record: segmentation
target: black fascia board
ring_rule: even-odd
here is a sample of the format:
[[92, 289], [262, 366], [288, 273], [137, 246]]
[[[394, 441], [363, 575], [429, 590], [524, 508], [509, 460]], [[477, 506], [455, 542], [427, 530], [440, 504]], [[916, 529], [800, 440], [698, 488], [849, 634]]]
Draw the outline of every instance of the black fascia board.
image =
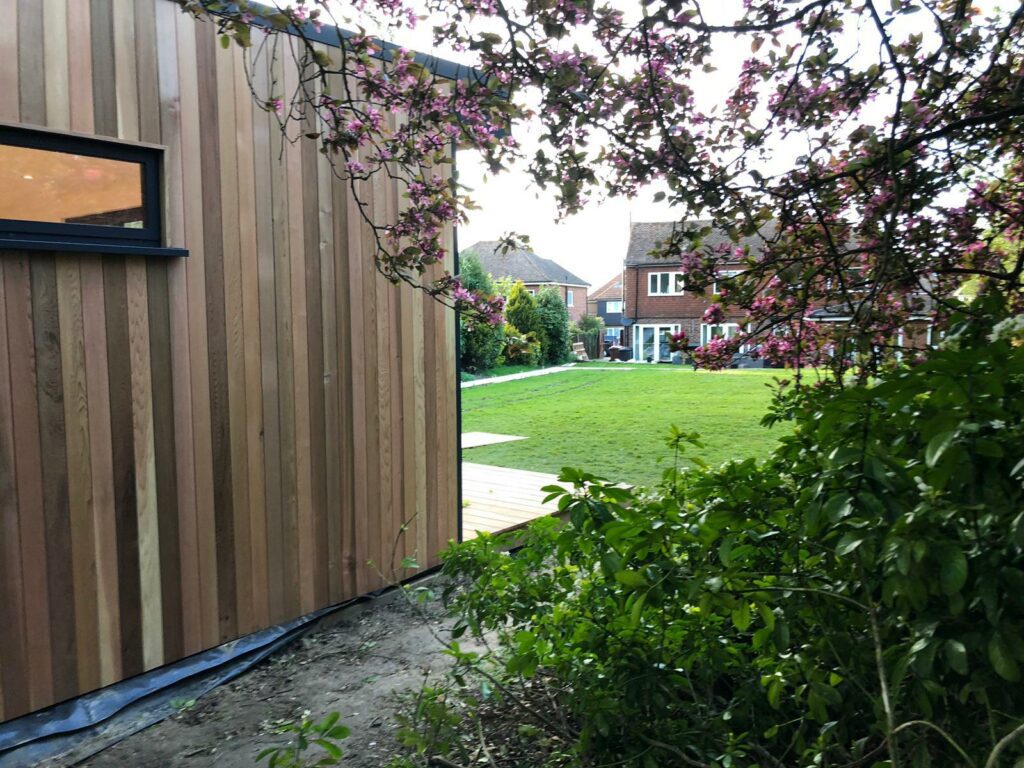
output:
[[[329, 24], [322, 24], [318, 31], [311, 22], [301, 25], [301, 29], [292, 24], [282, 28], [275, 27], [264, 19], [257, 17], [253, 19], [253, 25], [269, 29], [275, 29], [322, 44], [339, 48], [342, 40], [348, 40], [360, 34]], [[485, 81], [483, 73], [472, 66], [461, 64], [429, 54], [414, 51], [414, 61], [436, 75], [454, 81], [474, 81], [481, 84]], [[373, 43], [380, 50], [372, 56], [383, 61], [391, 61], [396, 51], [403, 49], [399, 45], [373, 37]], [[258, 13], [280, 13], [277, 9], [262, 3], [253, 2], [248, 5]], [[238, 12], [239, 8], [238, 3], [229, 3], [223, 12], [208, 10], [216, 15]], [[206, 0], [200, 0], [203, 7], [207, 6]]]

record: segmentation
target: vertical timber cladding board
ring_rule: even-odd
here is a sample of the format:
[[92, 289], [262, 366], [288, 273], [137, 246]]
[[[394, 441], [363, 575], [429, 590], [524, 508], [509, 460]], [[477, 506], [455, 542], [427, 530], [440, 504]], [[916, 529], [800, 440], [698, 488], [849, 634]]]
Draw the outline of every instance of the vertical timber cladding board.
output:
[[[182, 578], [179, 537], [180, 522], [177, 477], [177, 460], [175, 431], [169, 281], [172, 261], [148, 259], [143, 264], [147, 289], [150, 369], [152, 388], [152, 422], [156, 527], [159, 555], [159, 583], [163, 653], [168, 659], [184, 656], [184, 622], [182, 616]], [[135, 0], [135, 49], [138, 78], [140, 140], [158, 144], [162, 137], [161, 119], [160, 54], [151, 55], [157, 48], [157, 7], [149, 0]], [[171, 194], [165, 208], [170, 209]]]
[[[251, 106], [253, 135], [255, 190], [256, 253], [258, 280], [258, 308], [260, 373], [263, 403], [261, 436], [263, 447], [263, 483], [266, 507], [265, 515], [267, 599], [270, 622], [279, 622], [286, 614], [284, 604], [284, 553], [282, 509], [283, 491], [282, 487], [275, 270], [275, 232], [272, 224], [274, 208], [271, 180], [272, 152], [271, 146], [272, 116], [252, 101]], [[257, 67], [253, 77], [258, 92], [266, 92], [270, 88], [268, 67]], [[257, 37], [253, 44], [261, 44]]]
[[254, 134], [254, 100], [250, 92], [242, 60], [232, 55], [234, 78], [234, 107], [237, 121], [235, 141], [238, 153], [239, 225], [239, 263], [241, 287], [241, 319], [245, 406], [244, 413], [251, 547], [251, 582], [254, 626], [263, 627], [269, 625], [267, 530], [263, 435], [266, 425], [264, 418], [260, 348], [261, 342], [258, 222], [258, 194], [256, 186], [256, 140]]
[[[0, 252], [0, 569], [4, 588], [0, 614], [0, 719], [6, 720], [373, 588], [402, 556], [414, 555], [426, 565], [456, 532], [453, 324], [449, 312], [408, 288], [389, 285], [372, 267], [375, 239], [352, 194], [311, 143], [283, 141], [275, 121], [250, 94], [239, 49], [220, 50], [213, 25], [197, 23], [166, 0], [0, 0], [8, 24], [0, 32], [0, 84], [19, 97], [0, 106], [5, 120], [163, 146], [164, 229], [170, 244], [188, 247], [190, 258], [170, 261], [97, 254]], [[394, 183], [377, 177], [357, 189], [373, 217], [394, 217], [404, 203]], [[253, 71], [257, 88], [298, 81], [298, 71], [282, 49], [271, 73], [269, 55]]]

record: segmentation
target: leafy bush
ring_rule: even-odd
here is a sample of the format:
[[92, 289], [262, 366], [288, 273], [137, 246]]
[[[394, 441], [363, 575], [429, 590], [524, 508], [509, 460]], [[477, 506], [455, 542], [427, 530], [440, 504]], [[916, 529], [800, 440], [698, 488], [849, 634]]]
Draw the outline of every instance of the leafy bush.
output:
[[539, 329], [536, 300], [529, 292], [521, 281], [517, 281], [513, 286], [509, 294], [505, 309], [505, 317], [507, 322], [524, 333], [534, 333], [539, 335]]
[[570, 358], [571, 350], [569, 327], [569, 316], [565, 301], [558, 289], [548, 285], [539, 291], [536, 298], [536, 312], [539, 337], [542, 343], [544, 362], [555, 365], [566, 362]]
[[278, 727], [278, 733], [288, 735], [288, 742], [265, 749], [258, 754], [256, 759], [257, 763], [267, 760], [267, 768], [323, 768], [340, 764], [343, 754], [337, 743], [350, 735], [350, 729], [339, 722], [339, 714], [333, 711], [322, 720], [316, 722], [305, 715], [299, 722], [285, 722]]
[[[783, 387], [767, 420], [794, 419], [796, 427], [767, 462], [739, 461], [717, 467], [671, 468], [655, 494], [620, 486], [568, 468], [560, 477], [575, 489], [550, 488], [568, 522], [538, 521], [516, 558], [505, 551], [512, 540], [485, 536], [449, 550], [443, 568], [464, 587], [448, 591], [464, 631], [497, 636], [498, 659], [508, 680], [526, 678], [550, 689], [552, 731], [573, 740], [580, 760], [631, 766], [859, 766], [879, 768], [1005, 765], [1024, 754], [1024, 687], [1020, 684], [1024, 640], [1024, 345], [989, 336], [990, 327], [959, 324], [942, 349], [917, 366], [889, 372], [871, 386]], [[681, 458], [699, 440], [676, 430], [669, 441]]]
[[[489, 370], [499, 364], [499, 360], [504, 344], [504, 332], [501, 325], [494, 326], [481, 322], [473, 322], [464, 316], [460, 319], [460, 361], [462, 369], [470, 372], [477, 373]], [[493, 295], [496, 289], [491, 278], [484, 270], [478, 258], [471, 252], [460, 257], [460, 279], [466, 290], [479, 291], [486, 295]]]
[[542, 361], [541, 344], [535, 333], [531, 332], [524, 333], [510, 323], [506, 323], [503, 330], [504, 338], [504, 347], [502, 355], [507, 365], [538, 365]]
[[476, 323], [468, 327], [463, 319], [461, 326], [461, 363], [462, 369], [474, 373], [480, 373], [494, 368], [500, 364], [500, 360], [505, 343], [503, 326], [492, 326], [485, 323]]

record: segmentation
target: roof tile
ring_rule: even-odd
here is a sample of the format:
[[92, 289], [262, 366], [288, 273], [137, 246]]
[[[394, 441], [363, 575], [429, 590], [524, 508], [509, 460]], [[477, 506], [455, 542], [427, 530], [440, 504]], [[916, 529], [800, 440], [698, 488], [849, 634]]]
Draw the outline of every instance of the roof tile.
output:
[[500, 241], [481, 241], [460, 251], [464, 254], [472, 253], [479, 259], [484, 270], [496, 278], [509, 277], [528, 283], [552, 283], [579, 286], [591, 285], [553, 261], [541, 257], [531, 251], [520, 249], [511, 250], [502, 254], [499, 249]]

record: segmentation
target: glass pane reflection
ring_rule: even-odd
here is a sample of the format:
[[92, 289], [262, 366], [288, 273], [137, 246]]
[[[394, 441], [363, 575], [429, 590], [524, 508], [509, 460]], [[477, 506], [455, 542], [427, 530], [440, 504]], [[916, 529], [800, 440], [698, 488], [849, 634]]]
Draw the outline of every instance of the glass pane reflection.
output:
[[125, 228], [142, 228], [146, 226], [143, 205], [143, 171], [141, 163], [41, 149], [0, 144], [0, 219], [53, 223], [84, 224]]

